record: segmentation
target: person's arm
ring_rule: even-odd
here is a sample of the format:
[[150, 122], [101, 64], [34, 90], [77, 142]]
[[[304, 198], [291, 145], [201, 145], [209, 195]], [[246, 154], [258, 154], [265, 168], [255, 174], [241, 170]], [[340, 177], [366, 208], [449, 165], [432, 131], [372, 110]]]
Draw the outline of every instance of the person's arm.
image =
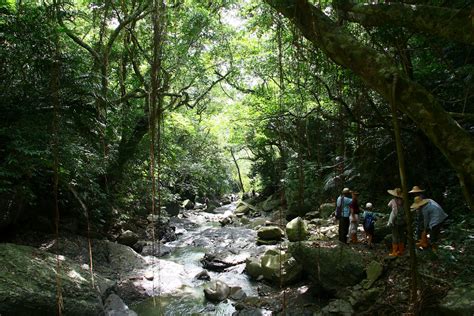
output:
[[429, 215], [428, 208], [426, 207], [424, 207], [421, 211], [423, 215], [424, 224], [423, 229], [426, 232], [428, 228], [429, 222]]

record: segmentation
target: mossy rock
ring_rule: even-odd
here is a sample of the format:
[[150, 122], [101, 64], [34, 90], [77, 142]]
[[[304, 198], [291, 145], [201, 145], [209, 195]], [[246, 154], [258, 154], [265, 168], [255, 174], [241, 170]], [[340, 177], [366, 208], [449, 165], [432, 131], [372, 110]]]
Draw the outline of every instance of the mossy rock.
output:
[[290, 244], [289, 251], [293, 256], [303, 267], [304, 271], [313, 282], [315, 284], [330, 292], [334, 292], [343, 287], [355, 285], [365, 278], [365, 265], [361, 254], [345, 245], [341, 245], [336, 247], [323, 247], [313, 247], [311, 242], [298, 242]]
[[[57, 259], [55, 255], [30, 247], [11, 244], [0, 244], [0, 301], [0, 315], [56, 315], [56, 281]], [[64, 257], [60, 257], [60, 277], [61, 291], [64, 307], [63, 314], [68, 315], [98, 315], [103, 311], [102, 300], [97, 290], [92, 287], [89, 271], [74, 263]], [[106, 290], [113, 283], [96, 275], [95, 280], [95, 285]]]

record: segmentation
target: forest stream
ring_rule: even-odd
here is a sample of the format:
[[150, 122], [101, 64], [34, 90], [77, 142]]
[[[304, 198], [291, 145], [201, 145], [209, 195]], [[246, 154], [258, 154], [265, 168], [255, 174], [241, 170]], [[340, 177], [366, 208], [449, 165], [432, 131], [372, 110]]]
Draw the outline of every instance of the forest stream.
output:
[[185, 315], [209, 312], [216, 315], [231, 315], [235, 310], [230, 299], [215, 305], [206, 301], [203, 290], [207, 281], [199, 280], [195, 277], [203, 270], [202, 260], [206, 254], [226, 251], [226, 261], [233, 261], [237, 264], [220, 272], [209, 271], [210, 280], [220, 280], [230, 286], [242, 288], [246, 295], [253, 296], [257, 295], [257, 283], [251, 281], [247, 275], [242, 273], [245, 267], [245, 259], [259, 250], [255, 243], [256, 231], [243, 227], [228, 227], [222, 228], [218, 220], [236, 209], [236, 202], [215, 209], [213, 213], [199, 212], [193, 210], [187, 211], [186, 218], [173, 218], [171, 224], [175, 227], [178, 236], [178, 240], [165, 244], [173, 249], [172, 253], [156, 260], [149, 258], [155, 272], [155, 289], [162, 294], [154, 299], [149, 299], [131, 307], [140, 315]]

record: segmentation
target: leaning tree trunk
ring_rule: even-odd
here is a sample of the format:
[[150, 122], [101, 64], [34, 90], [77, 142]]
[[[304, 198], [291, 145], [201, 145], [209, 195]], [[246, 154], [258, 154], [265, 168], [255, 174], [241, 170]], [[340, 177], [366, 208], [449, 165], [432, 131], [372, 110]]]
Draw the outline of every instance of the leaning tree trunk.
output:
[[389, 59], [375, 50], [364, 45], [334, 22], [321, 11], [306, 0], [264, 0], [270, 5], [293, 22], [307, 39], [322, 50], [328, 57], [338, 64], [350, 69], [363, 79], [365, 83], [388, 101], [390, 101], [393, 78], [398, 77], [398, 82], [395, 93], [395, 101], [399, 110], [409, 116], [447, 159], [457, 173], [467, 202], [472, 210], [474, 210], [473, 190], [474, 186], [474, 138], [456, 122], [441, 106], [434, 96], [421, 85], [411, 80]]
[[230, 152], [237, 170], [238, 175], [239, 179], [239, 184], [243, 195], [245, 192], [245, 191], [243, 183], [239, 166], [233, 150], [234, 149], [230, 148]]

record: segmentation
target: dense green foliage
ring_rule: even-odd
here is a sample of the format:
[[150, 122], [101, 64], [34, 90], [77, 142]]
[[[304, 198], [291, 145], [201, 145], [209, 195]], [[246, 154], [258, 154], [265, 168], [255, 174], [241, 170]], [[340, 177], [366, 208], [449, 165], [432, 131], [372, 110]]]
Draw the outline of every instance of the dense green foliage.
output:
[[[374, 201], [379, 209], [385, 207], [386, 189], [400, 186], [389, 104], [357, 77], [330, 61], [325, 54], [306, 41], [295, 25], [279, 16], [271, 7], [260, 1], [184, 1], [160, 7], [158, 23], [159, 39], [153, 41], [153, 1], [105, 1], [57, 2], [38, 5], [20, 2], [0, 5], [0, 77], [2, 84], [0, 94], [0, 206], [4, 214], [0, 218], [1, 227], [39, 216], [52, 219], [54, 160], [59, 159], [59, 201], [63, 214], [76, 215], [81, 209], [79, 200], [86, 203], [95, 224], [108, 224], [115, 210], [131, 215], [148, 213], [151, 195], [150, 158], [150, 114], [155, 105], [150, 103], [153, 56], [159, 56], [157, 98], [159, 134], [153, 150], [158, 158], [155, 168], [160, 194], [158, 200], [163, 205], [171, 201], [205, 196], [216, 197], [241, 190], [235, 162], [239, 167], [244, 190], [256, 189], [268, 195], [283, 189], [291, 216], [315, 210], [318, 204], [334, 199], [342, 187], [348, 186], [361, 192], [362, 201]], [[459, 124], [472, 133], [473, 71], [474, 57], [472, 46], [390, 25], [371, 27], [341, 20], [345, 30], [394, 61], [413, 80], [428, 89], [439, 101], [446, 111], [459, 113]], [[463, 209], [462, 196], [456, 175], [440, 152], [408, 117], [400, 115], [409, 184], [422, 186], [450, 211]], [[449, 7], [466, 8], [466, 3], [453, 0]], [[59, 108], [54, 105], [54, 93], [59, 94]], [[59, 78], [55, 77], [54, 66], [60, 67]], [[52, 125], [57, 117], [57, 129]], [[336, 19], [335, 11], [328, 11]]]

